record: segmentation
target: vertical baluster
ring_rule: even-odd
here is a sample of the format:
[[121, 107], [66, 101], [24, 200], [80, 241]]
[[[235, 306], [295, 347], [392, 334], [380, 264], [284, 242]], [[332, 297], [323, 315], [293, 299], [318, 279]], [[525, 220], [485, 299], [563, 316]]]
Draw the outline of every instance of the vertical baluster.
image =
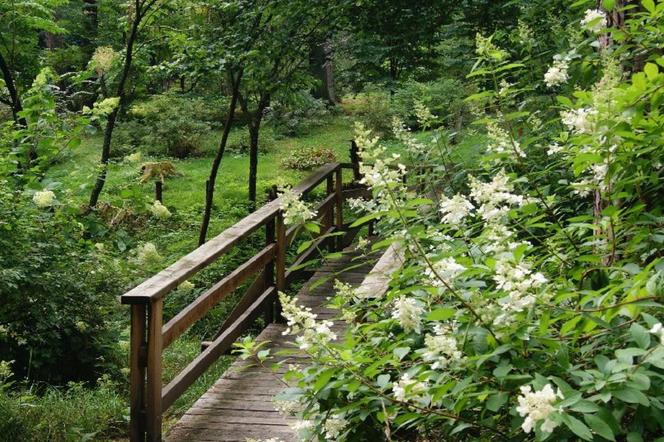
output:
[[[265, 289], [275, 285], [274, 277], [275, 273], [275, 259], [273, 259], [265, 265], [264, 272], [264, 285]], [[275, 220], [271, 219], [265, 226], [266, 238], [266, 245], [274, 244], [275, 240]], [[267, 324], [274, 322], [275, 304], [274, 300], [266, 304], [265, 311], [265, 320]]]
[[146, 407], [146, 420], [147, 440], [150, 442], [156, 442], [161, 441], [162, 407], [161, 401], [162, 397], [162, 368], [161, 364], [162, 342], [163, 300], [159, 299], [151, 301], [148, 319], [147, 364], [147, 384]]
[[[343, 193], [342, 168], [339, 166], [335, 173], [336, 197], [336, 205], [335, 209], [336, 219], [336, 232], [343, 232]], [[343, 235], [335, 236], [336, 240], [337, 238], [336, 245], [337, 250], [341, 250], [343, 247]]]
[[143, 441], [145, 434], [145, 417], [144, 412], [145, 402], [144, 398], [145, 392], [145, 356], [146, 308], [146, 304], [136, 304], [131, 306], [131, 326], [130, 349], [130, 439], [132, 442]]
[[[328, 209], [326, 206], [323, 221], [323, 227], [322, 232], [326, 232], [333, 225], [334, 221], [334, 207], [330, 206]], [[335, 191], [334, 184], [334, 179], [333, 175], [328, 175], [326, 182], [326, 196], [332, 195]], [[328, 238], [325, 242], [329, 250], [332, 251], [334, 248], [334, 238]]]
[[[286, 234], [286, 227], [284, 223], [283, 215], [280, 211], [276, 218], [276, 241], [277, 247], [275, 263], [275, 271], [276, 287], [278, 292], [284, 290], [286, 285], [285, 277], [286, 265], [286, 253], [287, 249]], [[281, 306], [278, 300], [275, 304], [275, 321], [280, 322], [283, 320], [281, 316]]]

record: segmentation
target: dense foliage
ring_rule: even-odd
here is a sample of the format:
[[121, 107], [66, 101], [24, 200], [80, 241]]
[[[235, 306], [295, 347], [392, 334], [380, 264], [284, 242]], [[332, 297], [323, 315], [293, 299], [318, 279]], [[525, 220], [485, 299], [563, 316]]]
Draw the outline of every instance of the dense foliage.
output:
[[[373, 191], [374, 202], [360, 203], [388, 238], [373, 247], [396, 244], [405, 257], [404, 266], [393, 274], [388, 293], [365, 293], [341, 285], [333, 302], [351, 327], [338, 343], [328, 324], [283, 296], [284, 311], [297, 344], [317, 361], [312, 368], [291, 367], [286, 377], [299, 383], [284, 394], [279, 406], [303, 419], [298, 425], [303, 436], [329, 440], [386, 440], [423, 438], [427, 440], [656, 440], [664, 431], [664, 334], [661, 303], [664, 295], [664, 265], [662, 261], [662, 152], [664, 60], [651, 44], [664, 30], [664, 3], [643, 0], [641, 9], [622, 10], [612, 14], [591, 7], [564, 26], [568, 41], [552, 55], [548, 70], [535, 77], [528, 74], [538, 70], [536, 62], [520, 56], [519, 47], [503, 48], [499, 34], [476, 37], [476, 64], [469, 76], [481, 90], [467, 99], [487, 133], [483, 159], [478, 170], [460, 170], [451, 165], [446, 132], [438, 132], [427, 143], [414, 138], [398, 120], [394, 122], [395, 137], [404, 142], [416, 163], [431, 165], [431, 170], [408, 171], [370, 131], [359, 125], [355, 134], [362, 153], [364, 181]], [[427, 128], [435, 116], [423, 109], [418, 112], [419, 124]], [[408, 187], [401, 180], [405, 173], [424, 185]], [[603, 2], [609, 12], [618, 2]]]

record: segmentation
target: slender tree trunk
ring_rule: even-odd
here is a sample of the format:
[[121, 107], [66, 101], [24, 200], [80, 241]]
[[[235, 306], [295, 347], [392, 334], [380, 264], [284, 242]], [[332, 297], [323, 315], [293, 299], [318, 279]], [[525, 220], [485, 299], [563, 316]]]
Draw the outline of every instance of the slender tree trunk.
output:
[[130, 32], [127, 39], [126, 54], [122, 73], [120, 77], [116, 91], [116, 96], [120, 98], [119, 105], [108, 116], [105, 128], [102, 150], [100, 162], [101, 168], [90, 196], [89, 204], [89, 208], [94, 208], [97, 204], [105, 183], [108, 171], [108, 164], [110, 159], [112, 136], [120, 109], [124, 104], [126, 98], [125, 87], [130, 73], [133, 57], [133, 47], [138, 34], [138, 29], [143, 16], [139, 6], [135, 11], [136, 15], [132, 23]]
[[259, 139], [260, 127], [262, 122], [263, 114], [269, 102], [269, 95], [263, 94], [260, 99], [255, 112], [248, 127], [250, 137], [249, 166], [249, 178], [248, 189], [249, 207], [250, 211], [255, 210], [257, 198], [257, 174], [259, 150]]
[[0, 54], [0, 66], [5, 84], [10, 96], [12, 116], [16, 124], [27, 127], [27, 121], [18, 114], [23, 110], [22, 105], [15, 83], [13, 76], [10, 69], [1, 53]]
[[260, 116], [256, 116], [256, 121], [252, 121], [249, 125], [250, 144], [249, 157], [249, 178], [248, 187], [249, 209], [251, 211], [255, 210], [256, 206], [257, 192], [257, 169], [258, 165], [259, 143]]
[[206, 184], [206, 196], [204, 213], [199, 236], [199, 246], [205, 243], [211, 215], [215, 185], [218, 172], [222, 159], [224, 155], [229, 135], [234, 119], [235, 112], [239, 95], [239, 91], [242, 75], [242, 70], [240, 70], [235, 77], [231, 74], [232, 93], [227, 116], [219, 146], [212, 164], [210, 174]]

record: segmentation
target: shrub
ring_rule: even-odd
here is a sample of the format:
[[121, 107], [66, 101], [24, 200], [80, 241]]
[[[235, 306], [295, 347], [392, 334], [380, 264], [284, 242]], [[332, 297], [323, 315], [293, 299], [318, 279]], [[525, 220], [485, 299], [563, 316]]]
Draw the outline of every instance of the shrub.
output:
[[323, 100], [313, 98], [306, 90], [290, 95], [287, 99], [278, 100], [274, 101], [266, 111], [265, 118], [265, 123], [273, 128], [276, 134], [284, 136], [292, 136], [301, 135], [308, 132], [313, 127], [321, 126], [324, 122], [324, 118], [330, 115], [330, 111]]
[[395, 93], [392, 100], [392, 105], [399, 117], [411, 128], [418, 128], [418, 120], [415, 111], [417, 103], [424, 104], [436, 118], [433, 122], [435, 127], [442, 125], [452, 128], [457, 127], [459, 121], [467, 111], [464, 101], [467, 94], [465, 86], [459, 80], [443, 78], [438, 80], [424, 83], [414, 81], [410, 81], [402, 85]]
[[371, 90], [366, 92], [358, 94], [353, 97], [346, 97], [343, 101], [343, 106], [346, 112], [357, 117], [363, 124], [377, 135], [384, 137], [392, 137], [392, 124], [393, 120], [398, 114], [391, 104], [389, 92], [381, 90]]
[[[117, 368], [121, 359], [117, 352], [117, 331], [111, 323], [117, 305], [115, 296], [122, 286], [119, 270], [114, 262], [84, 239], [82, 225], [63, 207], [58, 207], [58, 200], [39, 199], [8, 191], [5, 183], [0, 184], [0, 194], [0, 299], [0, 353], [5, 360], [13, 360], [16, 376], [56, 383], [72, 380], [94, 380], [103, 372]], [[38, 208], [37, 201], [44, 207]]]
[[[249, 153], [250, 143], [250, 137], [247, 128], [241, 128], [232, 132], [227, 147], [227, 151], [234, 154], [245, 155]], [[259, 136], [259, 154], [265, 154], [273, 151], [277, 142], [277, 138], [272, 127], [268, 126], [263, 126], [260, 131]]]
[[[636, 13], [624, 25], [636, 39], [634, 45], [621, 41], [597, 53], [597, 35], [607, 23], [600, 10], [587, 10], [580, 29], [591, 36], [571, 43], [575, 60], [556, 57], [570, 66], [553, 66], [545, 80], [527, 75], [541, 63], [533, 59], [514, 60], [490, 38], [478, 35], [474, 77], [485, 89], [471, 98], [491, 110], [481, 121], [488, 135], [477, 170], [456, 172], [450, 162], [451, 150], [439, 142], [438, 132], [424, 142], [403, 131], [399, 135], [415, 165], [431, 165], [417, 189], [402, 182], [404, 171], [379, 139], [359, 125], [356, 138], [363, 161], [361, 170], [375, 200], [363, 206], [385, 239], [377, 245], [393, 244], [403, 254], [385, 292], [358, 291], [342, 285], [330, 303], [350, 325], [344, 340], [338, 341], [329, 320], [317, 320], [307, 308], [281, 294], [284, 315], [300, 349], [316, 361], [309, 369], [292, 368], [285, 374], [295, 387], [284, 392], [284, 407], [307, 421], [302, 435], [311, 440], [376, 440], [387, 434], [387, 439], [468, 441], [593, 440], [659, 441], [664, 433], [664, 261], [662, 251], [664, 172], [664, 99], [664, 61], [656, 48], [664, 15], [656, 13], [654, 2], [644, 2], [649, 13]], [[551, 87], [551, 104], [543, 108], [525, 108], [524, 91]], [[649, 47], [654, 60], [635, 72], [621, 69], [620, 63], [640, 56]], [[582, 77], [572, 74], [583, 65]]]
[[318, 167], [331, 162], [336, 162], [336, 156], [333, 150], [323, 147], [316, 147], [312, 148], [308, 147], [300, 147], [292, 150], [282, 161], [283, 167], [296, 170], [307, 170]]
[[210, 125], [204, 121], [210, 117], [201, 112], [205, 109], [198, 101], [172, 95], [155, 95], [144, 101], [132, 105], [125, 119], [118, 127], [115, 142], [114, 156], [124, 156], [136, 150], [140, 150], [149, 154], [158, 156], [163, 155], [179, 158], [185, 158], [200, 152], [203, 144], [204, 137], [210, 129]]

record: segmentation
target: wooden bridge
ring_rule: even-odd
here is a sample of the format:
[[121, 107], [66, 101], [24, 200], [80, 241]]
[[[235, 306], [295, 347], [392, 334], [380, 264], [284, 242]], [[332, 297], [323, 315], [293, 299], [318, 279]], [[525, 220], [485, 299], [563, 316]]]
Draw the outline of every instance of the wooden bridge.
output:
[[[303, 252], [291, 259], [294, 251], [289, 249], [300, 229], [285, 226], [279, 199], [273, 200], [167, 268], [122, 296], [122, 303], [131, 305], [130, 382], [130, 437], [132, 441], [158, 441], [162, 439], [162, 415], [210, 365], [229, 350], [233, 344], [262, 313], [269, 324], [258, 339], [271, 341], [276, 349], [287, 345], [281, 334], [280, 315], [277, 293], [286, 289], [294, 281], [312, 275], [301, 265], [319, 256], [322, 249], [340, 251], [349, 245], [360, 227], [343, 222], [344, 199], [367, 194], [366, 190], [357, 184], [358, 169], [356, 161], [352, 164], [331, 163], [322, 167], [295, 187], [293, 191], [306, 196], [325, 183], [323, 196], [317, 207], [317, 218], [321, 225], [320, 236]], [[241, 370], [243, 363], [238, 361], [183, 417], [171, 432], [168, 440], [240, 440], [280, 436], [287, 441], [292, 436], [285, 419], [274, 412], [272, 397], [284, 387], [278, 378], [264, 369]], [[223, 299], [227, 297], [251, 277], [255, 277], [212, 341], [204, 343], [202, 352], [181, 372], [165, 386], [162, 382], [162, 353], [170, 344]], [[265, 246], [253, 256], [200, 295], [190, 304], [164, 324], [163, 314], [164, 298], [176, 287], [255, 234], [260, 230], [264, 230]], [[350, 262], [357, 256], [350, 251], [323, 265], [313, 276], [312, 280], [331, 276], [350, 283], [359, 283], [370, 268], [369, 264], [358, 266]], [[300, 299], [322, 317], [329, 317], [333, 313], [324, 307], [324, 298], [332, 294], [332, 280], [313, 290], [306, 284], [300, 293]], [[351, 169], [353, 178], [345, 185], [343, 181], [344, 169]]]

